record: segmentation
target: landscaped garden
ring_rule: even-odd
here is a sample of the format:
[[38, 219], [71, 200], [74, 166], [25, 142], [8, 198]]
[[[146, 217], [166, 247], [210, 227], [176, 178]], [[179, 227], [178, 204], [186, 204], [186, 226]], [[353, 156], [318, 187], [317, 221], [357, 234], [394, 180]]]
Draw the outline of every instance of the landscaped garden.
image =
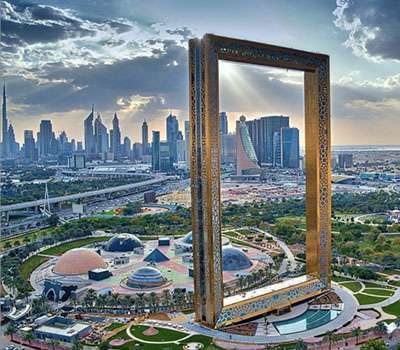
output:
[[382, 308], [384, 312], [388, 313], [389, 314], [393, 315], [399, 318], [400, 318], [400, 301], [398, 301], [392, 304]]
[[111, 238], [107, 236], [103, 236], [101, 237], [90, 237], [76, 240], [72, 241], [52, 247], [41, 252], [40, 254], [47, 255], [60, 255], [71, 249], [78, 248], [88, 245], [108, 240]]
[[[158, 332], [156, 335], [148, 336], [143, 335], [143, 332], [147, 330], [150, 326], [140, 325], [130, 327], [132, 334], [143, 341], [133, 340], [129, 341], [117, 346], [111, 346], [112, 349], [130, 350], [137, 348], [143, 350], [182, 350], [184, 345], [192, 342], [201, 343], [204, 350], [222, 350], [221, 348], [213, 344], [212, 343], [212, 338], [202, 335], [193, 335], [187, 338], [185, 338], [188, 334], [186, 333], [166, 328], [154, 327]], [[109, 341], [120, 339], [125, 341], [131, 339], [125, 329], [112, 337]], [[146, 343], [146, 341], [157, 342], [167, 342], [165, 343], [158, 344], [150, 343]], [[178, 340], [184, 338], [186, 339], [181, 341]]]

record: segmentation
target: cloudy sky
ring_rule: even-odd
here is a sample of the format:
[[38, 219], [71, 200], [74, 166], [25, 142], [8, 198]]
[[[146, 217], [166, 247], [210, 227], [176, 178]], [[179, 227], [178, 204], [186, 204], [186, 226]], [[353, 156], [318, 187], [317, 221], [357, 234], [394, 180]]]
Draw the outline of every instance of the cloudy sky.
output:
[[[246, 1], [124, 0], [7, 1], [1, 1], [1, 71], [7, 82], [9, 101], [9, 117], [16, 129], [17, 138], [21, 141], [24, 129], [37, 130], [40, 119], [51, 119], [57, 132], [65, 130], [70, 137], [82, 139], [83, 119], [89, 112], [92, 102], [108, 126], [115, 111], [120, 115], [123, 134], [138, 142], [140, 126], [145, 117], [151, 129], [157, 129], [164, 133], [166, 115], [170, 112], [175, 113], [182, 121], [187, 119], [188, 91], [187, 58], [187, 39], [209, 33], [258, 41], [328, 54], [331, 58], [333, 144], [400, 144], [400, 2], [396, 0], [264, 0]], [[228, 111], [233, 129], [235, 119], [242, 113], [251, 118], [272, 114], [286, 114], [292, 116], [292, 124], [301, 127], [303, 111], [302, 75], [296, 72], [227, 63], [221, 63], [221, 109]]]

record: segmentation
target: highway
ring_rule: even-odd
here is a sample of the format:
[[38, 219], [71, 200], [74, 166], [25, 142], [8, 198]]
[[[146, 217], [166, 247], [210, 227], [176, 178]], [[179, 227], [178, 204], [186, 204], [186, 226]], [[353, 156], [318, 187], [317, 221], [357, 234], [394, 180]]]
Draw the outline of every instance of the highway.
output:
[[[114, 187], [110, 187], [105, 189], [91, 191], [62, 196], [49, 198], [49, 203], [52, 204], [63, 202], [71, 201], [75, 201], [84, 198], [93, 197], [106, 194], [127, 190], [131, 190], [135, 188], [163, 183], [170, 178], [166, 176], [159, 175], [152, 179], [125, 185], [118, 186]], [[44, 198], [39, 200], [26, 202], [3, 206], [0, 207], [0, 212], [6, 212], [36, 207], [47, 204]]]

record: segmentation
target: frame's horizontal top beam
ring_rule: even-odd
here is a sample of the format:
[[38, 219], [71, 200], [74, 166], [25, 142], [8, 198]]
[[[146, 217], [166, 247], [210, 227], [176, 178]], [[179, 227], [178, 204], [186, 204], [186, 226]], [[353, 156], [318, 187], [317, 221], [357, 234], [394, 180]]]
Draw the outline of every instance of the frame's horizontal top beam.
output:
[[324, 54], [310, 52], [283, 47], [245, 40], [241, 40], [209, 34], [205, 34], [204, 39], [211, 49], [216, 50], [218, 59], [237, 62], [270, 66], [281, 68], [298, 70], [303, 71], [315, 71], [320, 65], [329, 61], [329, 56]]

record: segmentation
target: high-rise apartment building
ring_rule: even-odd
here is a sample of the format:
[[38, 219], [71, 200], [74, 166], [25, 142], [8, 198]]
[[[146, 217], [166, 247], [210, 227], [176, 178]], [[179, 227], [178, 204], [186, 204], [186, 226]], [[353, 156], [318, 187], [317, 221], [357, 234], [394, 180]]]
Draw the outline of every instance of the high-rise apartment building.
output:
[[349, 153], [342, 153], [338, 155], [338, 165], [340, 169], [352, 168], [353, 166], [353, 154]]
[[167, 140], [169, 147], [169, 151], [172, 163], [173, 162], [177, 161], [177, 140], [179, 128], [177, 117], [171, 114], [166, 118], [166, 128]]
[[228, 134], [228, 118], [226, 112], [221, 112], [220, 115], [220, 133], [223, 135]]
[[227, 165], [230, 164], [234, 164], [236, 161], [236, 135], [234, 134], [223, 134], [222, 133], [220, 143], [221, 141], [221, 164]]
[[276, 166], [286, 168], [300, 168], [300, 156], [299, 133], [299, 129], [295, 128], [285, 127], [279, 130], [274, 132], [273, 141], [273, 165]]
[[152, 171], [155, 172], [160, 171], [160, 132], [158, 131], [153, 131], [152, 134]]
[[6, 93], [6, 87], [4, 82], [3, 86], [3, 90], [2, 111], [2, 153], [3, 157], [7, 157], [9, 152], [8, 137], [8, 121], [7, 114]]
[[131, 141], [128, 136], [124, 137], [123, 145], [122, 154], [124, 157], [128, 157], [129, 159], [131, 152]]
[[94, 127], [95, 149], [95, 153], [99, 155], [104, 153], [109, 151], [109, 143], [107, 129], [105, 125], [103, 124], [99, 113], [94, 123]]
[[260, 168], [257, 157], [246, 123], [246, 118], [242, 115], [237, 123], [236, 128], [236, 157], [237, 175], [241, 175], [256, 174], [260, 172]]
[[147, 155], [149, 154], [149, 150], [148, 133], [148, 125], [146, 121], [147, 120], [144, 120], [142, 126], [142, 139], [143, 155]]
[[167, 172], [171, 170], [172, 168], [172, 158], [170, 152], [170, 144], [165, 141], [161, 141], [159, 145], [159, 159], [160, 171], [163, 172]]
[[30, 163], [34, 161], [35, 161], [35, 141], [32, 130], [24, 130], [24, 158], [25, 162]]
[[92, 156], [95, 152], [96, 151], [95, 146], [95, 139], [93, 127], [94, 113], [94, 106], [92, 106], [92, 111], [84, 121], [84, 136], [85, 152], [88, 156]]
[[258, 159], [261, 164], [267, 164], [272, 165], [274, 161], [273, 147], [273, 143], [274, 133], [284, 127], [289, 127], [289, 116], [266, 116], [246, 122]]
[[39, 138], [38, 143], [39, 141], [39, 156], [43, 158], [44, 157], [49, 156], [52, 152], [52, 143], [54, 136], [52, 129], [52, 125], [50, 120], [42, 120], [40, 124]]
[[112, 123], [113, 128], [112, 129], [112, 147], [111, 151], [113, 152], [115, 157], [119, 156], [120, 155], [121, 143], [121, 135], [119, 123], [119, 120], [116, 113], [115, 112], [114, 117]]

